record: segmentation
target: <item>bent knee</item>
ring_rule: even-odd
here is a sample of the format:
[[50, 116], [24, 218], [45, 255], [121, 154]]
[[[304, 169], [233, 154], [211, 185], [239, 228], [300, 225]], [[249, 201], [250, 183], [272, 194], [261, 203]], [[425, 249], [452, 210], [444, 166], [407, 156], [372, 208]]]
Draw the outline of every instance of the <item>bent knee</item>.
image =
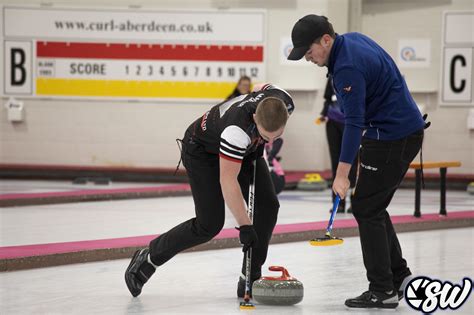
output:
[[199, 236], [211, 239], [217, 235], [222, 229], [224, 224], [224, 220], [210, 224], [209, 222], [196, 222], [196, 231]]

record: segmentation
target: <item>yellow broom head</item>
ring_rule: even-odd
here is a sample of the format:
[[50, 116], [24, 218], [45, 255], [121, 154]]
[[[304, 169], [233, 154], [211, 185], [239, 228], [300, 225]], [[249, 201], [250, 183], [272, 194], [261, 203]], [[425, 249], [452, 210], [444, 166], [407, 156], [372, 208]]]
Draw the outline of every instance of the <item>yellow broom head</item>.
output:
[[245, 301], [240, 303], [240, 307], [238, 307], [242, 310], [250, 310], [255, 309], [255, 306], [250, 302], [245, 302]]
[[325, 237], [321, 238], [317, 238], [310, 240], [310, 244], [313, 246], [331, 246], [340, 245], [343, 243], [343, 239], [334, 237]]

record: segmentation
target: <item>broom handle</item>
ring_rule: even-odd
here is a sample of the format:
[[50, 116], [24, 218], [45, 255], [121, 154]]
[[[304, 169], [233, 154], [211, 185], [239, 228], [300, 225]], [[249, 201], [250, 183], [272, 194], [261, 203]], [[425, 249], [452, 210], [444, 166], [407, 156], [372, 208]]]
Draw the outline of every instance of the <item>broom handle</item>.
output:
[[[251, 222], [253, 225], [253, 220], [255, 197], [255, 192], [256, 170], [256, 159], [253, 163], [253, 175], [250, 182], [249, 192], [248, 205], [248, 215]], [[246, 254], [246, 264], [245, 287], [245, 294], [244, 299], [247, 303], [251, 295], [250, 294], [251, 261], [252, 255], [252, 247], [250, 247]]]
[[334, 202], [333, 207], [328, 224], [326, 231], [326, 235], [330, 234], [332, 229], [335, 216], [337, 212], [338, 207], [340, 202], [340, 198], [337, 194]]

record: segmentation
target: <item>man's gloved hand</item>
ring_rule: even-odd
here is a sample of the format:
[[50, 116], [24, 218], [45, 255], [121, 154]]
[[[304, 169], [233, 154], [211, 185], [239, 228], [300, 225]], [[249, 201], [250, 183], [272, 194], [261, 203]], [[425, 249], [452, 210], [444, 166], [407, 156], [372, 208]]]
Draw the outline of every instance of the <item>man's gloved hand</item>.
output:
[[239, 236], [240, 242], [243, 246], [243, 250], [241, 251], [246, 252], [250, 247], [254, 248], [257, 246], [258, 242], [258, 237], [254, 228], [253, 225], [244, 225], [237, 228], [236, 229], [240, 231]]

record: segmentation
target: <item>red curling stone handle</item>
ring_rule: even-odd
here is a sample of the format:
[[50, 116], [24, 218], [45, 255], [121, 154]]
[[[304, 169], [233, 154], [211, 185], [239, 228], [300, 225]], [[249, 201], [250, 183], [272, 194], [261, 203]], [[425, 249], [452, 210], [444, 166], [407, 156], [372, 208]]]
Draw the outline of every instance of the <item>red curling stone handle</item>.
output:
[[284, 281], [289, 281], [296, 280], [295, 278], [291, 277], [287, 269], [281, 266], [270, 266], [269, 269], [271, 271], [278, 272], [282, 272], [282, 275], [279, 277], [273, 277], [265, 276], [267, 277], [262, 277], [263, 280]]

